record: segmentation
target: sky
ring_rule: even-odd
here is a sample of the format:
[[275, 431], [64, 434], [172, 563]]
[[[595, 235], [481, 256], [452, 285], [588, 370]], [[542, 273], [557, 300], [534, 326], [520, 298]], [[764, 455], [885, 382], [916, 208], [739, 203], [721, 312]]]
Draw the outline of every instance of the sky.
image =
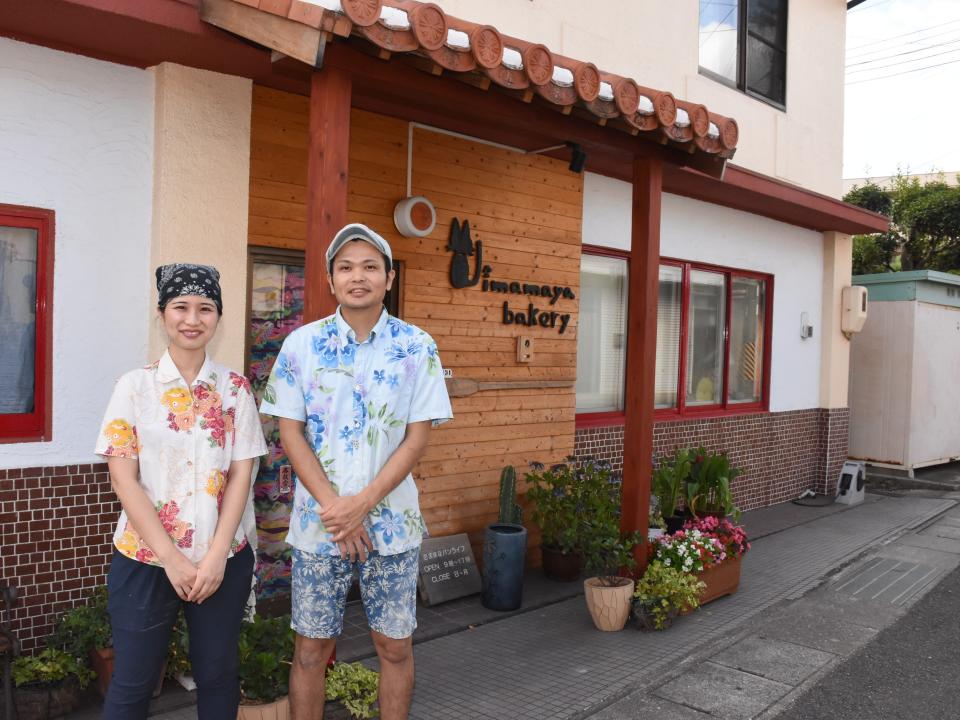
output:
[[960, 0], [867, 0], [847, 13], [845, 113], [843, 175], [847, 178], [892, 175], [899, 170], [911, 174], [960, 171]]

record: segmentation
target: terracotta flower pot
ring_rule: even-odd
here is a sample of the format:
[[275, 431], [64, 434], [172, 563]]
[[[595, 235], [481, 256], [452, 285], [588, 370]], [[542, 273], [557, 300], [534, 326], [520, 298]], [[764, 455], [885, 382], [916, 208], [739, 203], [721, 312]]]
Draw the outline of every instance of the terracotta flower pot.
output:
[[631, 601], [634, 589], [634, 581], [628, 578], [619, 578], [622, 584], [611, 586], [602, 585], [599, 578], [594, 577], [584, 580], [584, 589], [587, 606], [596, 627], [603, 631], [618, 631], [624, 628], [631, 611]]
[[240, 704], [238, 711], [238, 720], [289, 720], [290, 715], [289, 708], [289, 698], [285, 696], [271, 703], [252, 705]]
[[583, 569], [583, 557], [579, 552], [565, 553], [554, 547], [541, 545], [542, 559], [542, 568], [545, 576], [549, 579], [561, 582], [571, 582], [579, 579]]

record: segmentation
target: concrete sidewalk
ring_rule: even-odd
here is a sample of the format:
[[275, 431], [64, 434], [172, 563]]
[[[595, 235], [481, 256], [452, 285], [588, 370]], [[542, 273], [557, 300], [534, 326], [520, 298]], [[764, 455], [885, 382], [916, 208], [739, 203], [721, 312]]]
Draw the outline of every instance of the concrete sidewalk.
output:
[[[960, 509], [940, 520], [948, 530], [915, 532], [953, 508], [953, 499], [872, 495], [860, 506], [801, 507], [790, 503], [745, 514], [743, 521], [751, 535], [753, 549], [744, 557], [740, 590], [676, 621], [668, 632], [647, 634], [628, 629], [618, 633], [602, 633], [593, 628], [578, 584], [554, 584], [534, 578], [523, 612], [507, 616], [483, 610], [475, 598], [459, 602], [452, 610], [422, 609], [416, 647], [417, 685], [410, 717], [419, 720], [533, 718], [624, 720], [628, 718], [748, 718], [771, 713], [841, 657], [868, 641], [883, 622], [890, 622], [960, 560], [960, 542], [941, 535], [960, 534]], [[193, 720], [197, 716], [190, 697], [173, 690], [153, 712], [163, 720]], [[341, 659], [370, 658], [364, 661], [376, 668], [372, 650], [357, 633], [339, 649]], [[890, 582], [889, 595], [862, 603], [862, 584], [876, 589]], [[837, 577], [854, 579], [836, 593]], [[871, 550], [884, 560], [864, 557]]]

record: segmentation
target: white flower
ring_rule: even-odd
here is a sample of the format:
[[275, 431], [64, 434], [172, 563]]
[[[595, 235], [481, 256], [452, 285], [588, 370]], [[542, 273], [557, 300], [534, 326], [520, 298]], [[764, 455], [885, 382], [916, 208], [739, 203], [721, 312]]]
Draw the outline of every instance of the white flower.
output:
[[686, 546], [681, 545], [678, 549], [678, 553], [681, 555], [686, 555], [688, 552]]
[[664, 565], [669, 566], [671, 565], [671, 560], [670, 558], [666, 558], [664, 561]]

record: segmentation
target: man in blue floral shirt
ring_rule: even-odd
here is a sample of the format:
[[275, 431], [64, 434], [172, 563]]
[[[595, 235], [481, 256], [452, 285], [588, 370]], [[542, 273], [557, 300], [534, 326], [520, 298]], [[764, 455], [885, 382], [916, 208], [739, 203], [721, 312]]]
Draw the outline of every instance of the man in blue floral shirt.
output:
[[355, 567], [359, 570], [361, 594], [380, 664], [380, 710], [383, 720], [407, 718], [414, 678], [411, 636], [416, 625], [416, 590], [419, 548], [425, 529], [411, 470], [425, 450], [431, 426], [453, 418], [435, 342], [422, 330], [387, 314], [382, 302], [394, 279], [391, 248], [381, 236], [362, 224], [349, 224], [336, 234], [327, 253], [330, 286], [340, 305], [335, 314], [297, 329], [285, 339], [266, 387], [261, 412], [279, 417], [281, 441], [295, 471], [297, 480], [287, 542], [293, 546], [292, 585], [292, 626], [298, 636], [289, 689], [294, 720], [322, 719], [325, 694], [324, 669], [341, 631], [346, 597]]

